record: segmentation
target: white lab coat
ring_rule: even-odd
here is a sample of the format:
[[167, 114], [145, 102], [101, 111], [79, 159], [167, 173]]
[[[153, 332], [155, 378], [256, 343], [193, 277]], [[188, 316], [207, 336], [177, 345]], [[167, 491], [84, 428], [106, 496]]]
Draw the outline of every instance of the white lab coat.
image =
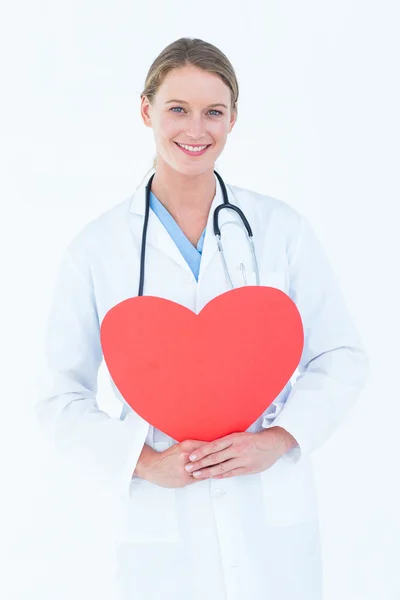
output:
[[[350, 318], [325, 253], [307, 220], [283, 201], [226, 183], [230, 202], [242, 208], [252, 227], [262, 285], [280, 288], [295, 301], [303, 321], [305, 342], [296, 380], [288, 384], [271, 405], [248, 430], [258, 431], [276, 424], [293, 434], [299, 445], [262, 473], [219, 480], [203, 480], [181, 489], [164, 488], [132, 476], [144, 442], [161, 452], [176, 442], [146, 422], [127, 405], [112, 382], [113, 388], [123, 407], [120, 420], [100, 410], [96, 401], [98, 369], [103, 358], [98, 329], [106, 313], [115, 305], [137, 294], [146, 186], [151, 171], [133, 195], [89, 223], [70, 243], [60, 263], [48, 322], [45, 354], [46, 366], [41, 377], [37, 415], [57, 451], [73, 460], [77, 467], [113, 492], [119, 501], [119, 526], [116, 532], [119, 594], [121, 598], [145, 600], [249, 600], [321, 600], [322, 571], [316, 498], [310, 456], [337, 428], [357, 400], [368, 375], [368, 360], [358, 334]], [[222, 193], [216, 177], [216, 193], [209, 215], [198, 282], [158, 217], [150, 210], [147, 240], [144, 294], [167, 298], [198, 312], [214, 297], [230, 289], [217, 248], [212, 226], [213, 209], [222, 202]], [[240, 262], [245, 264], [247, 283], [255, 285], [255, 274], [244, 228], [233, 211], [223, 210], [219, 216], [226, 259], [235, 287], [244, 284]]]

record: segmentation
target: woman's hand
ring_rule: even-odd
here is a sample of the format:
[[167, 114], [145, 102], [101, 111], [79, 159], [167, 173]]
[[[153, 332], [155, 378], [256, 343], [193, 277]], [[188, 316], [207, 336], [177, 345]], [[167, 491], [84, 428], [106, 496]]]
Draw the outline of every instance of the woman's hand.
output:
[[189, 455], [209, 442], [193, 440], [186, 440], [176, 444], [164, 451], [158, 452], [150, 448], [144, 453], [142, 458], [139, 462], [134, 474], [139, 477], [163, 487], [172, 488], [180, 488], [195, 483], [196, 479], [189, 473], [185, 470], [184, 466], [188, 463]]
[[246, 475], [263, 471], [272, 466], [280, 457], [298, 443], [285, 429], [278, 427], [272, 427], [256, 433], [245, 432], [231, 434], [222, 438], [206, 443], [193, 452], [190, 458], [190, 462], [185, 465], [185, 470], [192, 475], [193, 479], [200, 479], [209, 478], [218, 479], [240, 475]]

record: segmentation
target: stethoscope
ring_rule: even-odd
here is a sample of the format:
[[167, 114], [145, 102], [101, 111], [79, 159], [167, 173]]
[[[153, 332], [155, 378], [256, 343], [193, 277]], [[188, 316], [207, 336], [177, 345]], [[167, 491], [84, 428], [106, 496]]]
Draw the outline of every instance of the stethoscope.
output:
[[[260, 286], [258, 265], [254, 246], [252, 230], [243, 212], [236, 206], [229, 202], [226, 187], [220, 175], [215, 170], [214, 172], [219, 181], [223, 195], [223, 203], [215, 208], [213, 216], [213, 228], [225, 272], [233, 290], [234, 287], [227, 266], [221, 241], [221, 233], [218, 222], [219, 213], [222, 209], [227, 208], [236, 212], [239, 216], [246, 230], [253, 261], [254, 270], [256, 274], [256, 283]], [[140, 265], [140, 271], [138, 296], [142, 296], [143, 292], [145, 268], [145, 260], [146, 242], [150, 205], [150, 199], [151, 185], [155, 172], [151, 177], [146, 187], [146, 197], [144, 223], [143, 226]]]

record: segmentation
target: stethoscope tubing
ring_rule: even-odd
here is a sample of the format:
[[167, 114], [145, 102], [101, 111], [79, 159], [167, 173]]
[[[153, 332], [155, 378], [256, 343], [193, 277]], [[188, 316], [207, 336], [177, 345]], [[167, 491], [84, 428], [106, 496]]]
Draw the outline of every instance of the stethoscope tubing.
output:
[[[228, 194], [222, 177], [214, 170], [214, 173], [218, 178], [223, 194], [223, 203], [215, 208], [213, 216], [213, 230], [216, 237], [218, 248], [222, 259], [225, 272], [232, 288], [235, 288], [229, 274], [221, 242], [221, 233], [218, 222], [219, 214], [222, 209], [227, 208], [237, 213], [241, 219], [247, 233], [253, 260], [255, 267], [257, 285], [259, 285], [259, 273], [253, 239], [253, 233], [249, 223], [246, 217], [240, 208], [230, 203], [228, 199]], [[143, 295], [145, 268], [145, 263], [146, 243], [150, 206], [150, 198], [151, 186], [155, 173], [154, 173], [149, 180], [146, 186], [146, 192], [145, 211], [142, 235], [140, 262], [140, 271], [138, 291], [138, 297]]]

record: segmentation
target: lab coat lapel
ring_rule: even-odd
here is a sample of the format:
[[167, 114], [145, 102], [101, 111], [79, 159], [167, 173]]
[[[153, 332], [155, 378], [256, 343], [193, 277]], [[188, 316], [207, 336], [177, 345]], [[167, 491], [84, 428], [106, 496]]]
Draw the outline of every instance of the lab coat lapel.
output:
[[[252, 257], [246, 231], [242, 221], [237, 212], [227, 208], [220, 211], [218, 217], [218, 222], [221, 234], [221, 241], [228, 270], [234, 286], [238, 287], [246, 284], [255, 285], [255, 275]], [[216, 179], [217, 184], [216, 193], [209, 214], [199, 274], [199, 284], [207, 287], [210, 283], [215, 295], [231, 289], [231, 285], [224, 269], [213, 227], [213, 217], [215, 209], [223, 203], [223, 193], [217, 177]], [[229, 203], [240, 208], [240, 202], [234, 195], [229, 185], [225, 183]], [[246, 282], [243, 281], [243, 277], [240, 267], [241, 263], [245, 267], [246, 275]], [[251, 219], [247, 213], [247, 217]]]
[[[146, 246], [151, 246], [166, 255], [186, 271], [191, 274], [191, 270], [174, 241], [156, 214], [150, 208], [146, 241]], [[140, 233], [142, 232], [145, 213], [146, 191], [147, 184], [154, 171], [152, 171], [146, 178], [146, 180], [138, 187], [133, 196], [130, 205], [130, 212], [135, 218], [140, 218]], [[140, 236], [140, 248], [141, 246], [141, 234]]]
[[[223, 193], [218, 178], [214, 175], [216, 183], [216, 192], [210, 208], [206, 229], [200, 266], [199, 277], [198, 282], [202, 282], [211, 263], [218, 253], [218, 248], [216, 238], [213, 227], [213, 217], [216, 207], [223, 203]], [[222, 234], [222, 229], [225, 224], [232, 221], [232, 211], [227, 210], [221, 210], [219, 214], [218, 223]], [[225, 184], [227, 189], [229, 203], [230, 202], [234, 204], [234, 198], [227, 184]]]
[[[192, 273], [189, 266], [164, 226], [152, 210], [150, 210], [146, 242], [146, 244], [158, 249], [183, 268], [189, 273]], [[216, 192], [210, 209], [207, 223], [199, 274], [199, 282], [203, 279], [204, 275], [212, 260], [218, 251], [216, 240], [213, 229], [213, 216], [215, 208], [219, 205], [223, 203], [223, 193], [217, 177], [214, 175], [216, 183]], [[154, 171], [154, 169], [140, 185], [135, 192], [130, 203], [130, 213], [141, 218], [141, 225], [143, 228], [143, 221], [145, 213], [146, 189], [147, 184]], [[222, 226], [233, 219], [231, 211], [222, 210], [219, 216], [219, 225], [222, 231]], [[234, 199], [227, 185], [228, 198], [230, 202], [234, 203]]]

